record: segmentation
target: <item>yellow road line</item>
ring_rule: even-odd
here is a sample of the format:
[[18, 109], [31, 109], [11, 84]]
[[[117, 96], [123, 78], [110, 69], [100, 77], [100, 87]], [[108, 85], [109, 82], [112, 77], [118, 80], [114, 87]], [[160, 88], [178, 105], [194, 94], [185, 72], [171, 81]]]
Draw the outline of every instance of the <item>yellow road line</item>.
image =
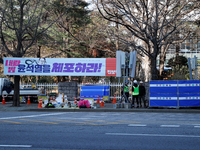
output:
[[97, 124], [84, 122], [71, 121], [63, 120], [51, 119], [51, 120], [55, 121], [66, 122], [73, 123], [77, 123], [89, 125], [103, 125], [101, 124]]
[[58, 123], [51, 122], [41, 121], [33, 120], [25, 119], [19, 119], [25, 121], [38, 122], [51, 124], [60, 124]]
[[116, 122], [106, 122], [106, 124], [120, 124], [122, 123]]
[[23, 124], [20, 122], [8, 121], [4, 120], [0, 120], [0, 121], [5, 122], [7, 122], [15, 124]]
[[[102, 120], [103, 121], [97, 120], [83, 120], [85, 121], [98, 122], [102, 122], [106, 124], [122, 124], [122, 123], [117, 121], [115, 122], [110, 122]], [[138, 123], [140, 122], [136, 122], [134, 123]]]
[[85, 121], [98, 122], [103, 122], [105, 124], [103, 125], [110, 124], [121, 124], [118, 122], [110, 122], [103, 120], [104, 121], [96, 120], [83, 120]]
[[101, 120], [83, 120], [85, 121], [98, 122], [105, 122], [107, 121]]

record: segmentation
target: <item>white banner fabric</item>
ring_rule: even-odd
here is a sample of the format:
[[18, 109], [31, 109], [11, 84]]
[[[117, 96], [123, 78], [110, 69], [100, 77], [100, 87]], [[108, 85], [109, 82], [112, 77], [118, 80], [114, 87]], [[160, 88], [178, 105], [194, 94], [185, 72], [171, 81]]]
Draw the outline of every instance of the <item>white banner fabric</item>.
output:
[[106, 59], [104, 58], [26, 58], [8, 57], [4, 57], [4, 75], [30, 75], [51, 76], [105, 76], [106, 64]]

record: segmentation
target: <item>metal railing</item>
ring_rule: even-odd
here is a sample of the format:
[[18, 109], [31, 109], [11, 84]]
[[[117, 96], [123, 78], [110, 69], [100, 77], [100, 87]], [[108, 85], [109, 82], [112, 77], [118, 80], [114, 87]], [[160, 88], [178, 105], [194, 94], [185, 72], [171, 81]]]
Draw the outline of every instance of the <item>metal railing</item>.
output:
[[[58, 93], [58, 84], [54, 83], [49, 83], [45, 84], [41, 83], [35, 84], [26, 84], [24, 83], [20, 85], [23, 88], [30, 88], [32, 87], [37, 89], [41, 88], [46, 90], [46, 94], [49, 95], [51, 93]], [[95, 85], [109, 85], [110, 89], [110, 100], [113, 100], [115, 94], [116, 101], [120, 99], [122, 95], [121, 96], [122, 91], [123, 83], [112, 83], [108, 82], [110, 83], [96, 83]], [[80, 94], [81, 86], [89, 85], [93, 85], [94, 84], [89, 83], [85, 83], [83, 84], [78, 84], [78, 97], [76, 98], [79, 98]], [[131, 84], [128, 84], [128, 85], [130, 89], [129, 92], [130, 90], [130, 95], [129, 99], [131, 99]]]

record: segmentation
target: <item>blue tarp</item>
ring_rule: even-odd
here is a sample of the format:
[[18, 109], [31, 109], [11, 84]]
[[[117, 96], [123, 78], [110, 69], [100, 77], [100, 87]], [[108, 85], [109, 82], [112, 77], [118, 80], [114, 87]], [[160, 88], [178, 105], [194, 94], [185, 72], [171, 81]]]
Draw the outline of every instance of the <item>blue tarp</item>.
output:
[[176, 107], [177, 105], [177, 94], [151, 94], [150, 92], [150, 106], [154, 106], [155, 108], [155, 106], [160, 107], [160, 106], [171, 107]]
[[98, 94], [100, 99], [104, 96], [108, 96], [109, 98], [110, 92], [110, 87], [107, 85], [98, 86], [96, 85], [87, 85], [85, 86], [81, 86], [80, 98], [82, 95], [83, 97], [83, 99], [88, 98], [94, 98], [94, 100], [97, 100]]
[[198, 80], [190, 80], [188, 81], [150, 81], [150, 102], [149, 100], [150, 107], [189, 107], [200, 106], [200, 81]]

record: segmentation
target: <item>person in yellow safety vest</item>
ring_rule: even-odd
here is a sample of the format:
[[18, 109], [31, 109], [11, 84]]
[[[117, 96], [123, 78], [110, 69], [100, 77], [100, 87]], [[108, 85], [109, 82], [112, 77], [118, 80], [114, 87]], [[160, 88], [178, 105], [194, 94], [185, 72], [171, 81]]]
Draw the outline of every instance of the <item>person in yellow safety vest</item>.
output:
[[134, 103], [136, 99], [136, 106], [138, 109], [139, 105], [138, 107], [139, 104], [138, 100], [139, 92], [139, 86], [137, 82], [137, 80], [134, 80], [132, 88], [132, 107], [134, 107]]
[[125, 95], [128, 101], [129, 97], [129, 89], [127, 81], [125, 81], [125, 84], [124, 89]]
[[127, 81], [125, 81], [124, 89], [121, 90], [121, 95], [123, 95], [123, 90], [124, 92], [124, 93], [127, 99], [127, 102], [129, 102], [128, 97], [129, 99], [129, 89]]

